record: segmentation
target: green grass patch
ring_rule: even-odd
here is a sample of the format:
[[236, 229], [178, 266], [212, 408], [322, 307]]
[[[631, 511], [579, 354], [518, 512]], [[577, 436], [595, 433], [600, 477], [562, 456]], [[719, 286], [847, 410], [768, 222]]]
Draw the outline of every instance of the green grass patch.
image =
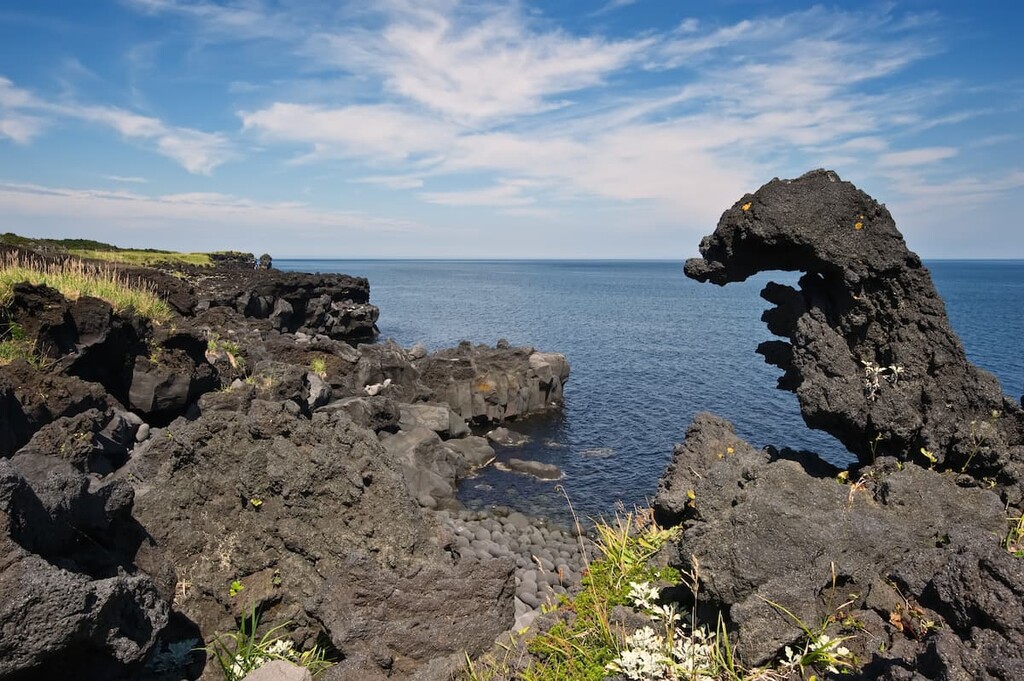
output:
[[0, 264], [0, 309], [9, 305], [12, 298], [14, 285], [21, 282], [46, 285], [57, 290], [66, 297], [73, 300], [83, 296], [92, 296], [106, 301], [118, 312], [124, 312], [130, 309], [156, 323], [168, 322], [172, 315], [170, 308], [155, 292], [147, 282], [132, 278], [112, 268], [75, 259], [59, 261], [45, 261], [41, 259], [8, 254]]
[[185, 253], [165, 251], [124, 249], [108, 250], [79, 249], [74, 248], [67, 250], [69, 254], [78, 257], [138, 266], [151, 267], [161, 265], [187, 265], [205, 267], [212, 266], [213, 262], [207, 253]]
[[23, 359], [34, 365], [39, 365], [40, 361], [39, 355], [35, 352], [34, 343], [26, 337], [20, 325], [12, 322], [0, 322], [0, 367], [18, 359]]

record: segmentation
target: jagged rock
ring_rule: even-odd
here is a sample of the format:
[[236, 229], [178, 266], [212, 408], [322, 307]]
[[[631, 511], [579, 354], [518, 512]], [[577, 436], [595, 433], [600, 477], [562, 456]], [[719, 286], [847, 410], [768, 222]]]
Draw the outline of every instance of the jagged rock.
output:
[[444, 439], [459, 438], [469, 433], [468, 425], [459, 415], [453, 412], [447, 404], [425, 403], [399, 404], [401, 412], [400, 427], [406, 431], [418, 426], [423, 426], [437, 433]]
[[78, 378], [40, 371], [23, 360], [16, 360], [0, 368], [0, 407], [4, 418], [0, 420], [0, 456], [9, 456], [26, 444], [35, 432], [45, 425], [62, 417], [70, 417], [92, 409], [105, 413], [116, 410], [123, 411], [124, 407], [98, 384], [84, 381]]
[[477, 424], [498, 423], [548, 409], [561, 404], [564, 386], [569, 374], [569, 366], [563, 355], [552, 353], [539, 353], [528, 347], [521, 348], [477, 346], [464, 342], [456, 348], [442, 350], [413, 361], [423, 383], [434, 393], [436, 399], [445, 402], [466, 421]]
[[103, 412], [96, 409], [90, 409], [77, 415], [60, 418], [40, 428], [26, 445], [19, 449], [19, 454], [54, 455], [71, 463], [80, 471], [105, 475], [120, 467], [127, 459], [130, 449], [135, 445], [136, 433], [142, 423], [141, 419], [133, 413], [112, 410]]
[[417, 426], [407, 431], [400, 430], [394, 435], [383, 433], [381, 437], [382, 444], [400, 465], [410, 494], [422, 507], [435, 508], [438, 503], [453, 498], [459, 471], [453, 459], [451, 450], [444, 447], [441, 439], [435, 431], [423, 426]]
[[493, 461], [495, 457], [495, 450], [490, 446], [485, 438], [471, 435], [463, 438], [447, 440], [442, 444], [464, 462], [468, 470], [479, 468]]
[[379, 315], [378, 309], [369, 303], [369, 284], [366, 279], [339, 274], [311, 274], [251, 268], [234, 270], [220, 268], [212, 272], [198, 271], [190, 273], [200, 294], [198, 308], [205, 309], [223, 306], [234, 309], [248, 317], [270, 320], [277, 330], [291, 332], [302, 331], [312, 335], [320, 333], [339, 340], [358, 340], [374, 338], [377, 334], [376, 322]]
[[[695, 418], [660, 485], [653, 507], [660, 523], [684, 527], [669, 562], [689, 572], [696, 558], [701, 579], [698, 605], [709, 623], [721, 611], [734, 635], [737, 655], [747, 664], [766, 663], [803, 634], [796, 621], [769, 602], [782, 606], [804, 623], [816, 627], [842, 607], [844, 615], [863, 624], [866, 631], [845, 643], [863, 660], [872, 660], [865, 678], [875, 678], [909, 658], [916, 669], [945, 669], [937, 678], [1017, 678], [993, 671], [991, 659], [998, 657], [1002, 669], [1019, 669], [1024, 660], [1020, 646], [1024, 568], [998, 544], [1005, 531], [1003, 505], [993, 491], [958, 486], [954, 477], [888, 458], [867, 469], [858, 484], [838, 484], [833, 476], [810, 473], [801, 463], [755, 449], [737, 437], [729, 423], [705, 413]], [[937, 641], [923, 622], [932, 621], [958, 634], [941, 640], [945, 652], [937, 658], [932, 645]], [[907, 622], [901, 631], [891, 624], [894, 614]], [[817, 471], [818, 462], [809, 461], [810, 471]]]
[[355, 424], [369, 429], [378, 433], [382, 431], [393, 432], [397, 431], [399, 427], [400, 412], [399, 407], [393, 400], [382, 396], [368, 396], [364, 397], [348, 397], [328, 404], [320, 408], [321, 412], [340, 410], [346, 412]]
[[[344, 667], [370, 658], [392, 678], [409, 678], [418, 669], [463, 648], [478, 653], [512, 622], [512, 566], [503, 562], [472, 569], [441, 550], [432, 527], [410, 496], [400, 464], [369, 430], [355, 425], [341, 409], [319, 411], [305, 419], [293, 402], [252, 399], [245, 411], [206, 411], [194, 421], [177, 420], [161, 435], [145, 441], [114, 477], [131, 481], [136, 493], [135, 516], [153, 539], [140, 547], [135, 563], [144, 570], [173, 558], [182, 582], [168, 585], [179, 610], [199, 625], [205, 638], [235, 628], [231, 582], [249, 583], [265, 609], [261, 621], [269, 627], [289, 620], [299, 643], [324, 635], [338, 650]], [[418, 607], [414, 602], [430, 603], [430, 622]], [[266, 588], [267, 570], [281, 578]]]
[[797, 289], [769, 282], [761, 295], [776, 306], [762, 316], [771, 331], [790, 340], [764, 342], [757, 350], [786, 373], [779, 379], [779, 387], [796, 392], [806, 424], [834, 435], [865, 464], [883, 454], [924, 463], [922, 447], [934, 454], [942, 468], [965, 469], [977, 478], [996, 477], [1008, 501], [1020, 506], [1024, 495], [1024, 410], [1003, 396], [996, 378], [968, 362], [960, 341], [950, 327], [943, 303], [918, 256], [909, 251], [887, 208], [830, 171], [818, 170], [794, 180], [773, 180], [753, 194], [747, 194], [724, 213], [714, 233], [701, 241], [701, 258], [687, 261], [685, 271], [689, 277], [722, 285], [767, 270], [805, 271]]
[[185, 413], [186, 409], [202, 395], [218, 387], [219, 381], [216, 371], [206, 358], [207, 342], [195, 333], [181, 330], [155, 341], [151, 353], [135, 356], [131, 384], [128, 397], [130, 406], [146, 415], [152, 421], [164, 424]]
[[123, 483], [108, 485], [90, 494], [87, 479], [67, 463], [43, 455], [20, 454], [11, 461], [0, 459], [0, 594], [0, 632], [0, 678], [56, 678], [63, 671], [74, 667], [76, 679], [117, 679], [137, 677], [138, 667], [169, 620], [169, 605], [150, 576], [136, 573], [129, 560], [142, 535], [131, 531], [132, 490]]

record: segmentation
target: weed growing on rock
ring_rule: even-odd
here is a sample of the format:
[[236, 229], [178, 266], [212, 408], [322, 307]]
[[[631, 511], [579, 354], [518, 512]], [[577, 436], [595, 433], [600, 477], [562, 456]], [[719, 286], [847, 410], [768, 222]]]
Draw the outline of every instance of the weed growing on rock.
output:
[[317, 375], [322, 379], [326, 378], [327, 374], [327, 367], [324, 359], [319, 357], [313, 359], [310, 363], [309, 367], [311, 372]]
[[274, 627], [258, 638], [256, 633], [259, 623], [257, 614], [254, 608], [250, 616], [242, 618], [239, 630], [230, 634], [218, 635], [210, 645], [203, 649], [215, 659], [223, 672], [227, 681], [238, 681], [267, 662], [274, 660], [284, 660], [307, 669], [316, 677], [335, 664], [327, 659], [325, 650], [317, 645], [305, 651], [296, 650], [292, 641], [279, 635], [289, 623]]
[[1011, 516], [1007, 518], [1010, 526], [1003, 543], [1004, 548], [1014, 556], [1020, 558], [1024, 558], [1024, 513], [1015, 517]]
[[151, 671], [158, 674], [180, 671], [189, 664], [193, 655], [200, 650], [195, 647], [200, 643], [199, 639], [192, 638], [168, 643], [163, 647], [154, 652], [146, 666]]
[[35, 350], [34, 345], [31, 340], [27, 339], [21, 326], [13, 322], [0, 323], [0, 367], [18, 359], [24, 359], [37, 368], [41, 362], [41, 358]]

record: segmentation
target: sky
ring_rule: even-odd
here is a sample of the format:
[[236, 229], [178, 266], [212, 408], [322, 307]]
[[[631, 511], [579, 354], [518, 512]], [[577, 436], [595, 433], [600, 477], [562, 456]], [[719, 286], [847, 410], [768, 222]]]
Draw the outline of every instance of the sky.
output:
[[620, 0], [527, 2], [252, 0], [5, 0], [0, 6], [0, 231], [50, 238], [85, 237], [129, 247], [266, 252], [278, 258], [690, 258], [726, 208], [774, 177], [795, 177], [818, 167], [831, 168], [888, 206], [911, 249], [926, 258], [1024, 258], [1024, 3], [978, 1], [810, 4], [801, 2]]

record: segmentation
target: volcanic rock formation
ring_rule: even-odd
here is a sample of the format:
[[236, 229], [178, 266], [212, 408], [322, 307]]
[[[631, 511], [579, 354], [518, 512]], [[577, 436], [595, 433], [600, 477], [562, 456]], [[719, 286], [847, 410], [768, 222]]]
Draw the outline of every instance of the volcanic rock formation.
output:
[[743, 663], [754, 666], [782, 658], [784, 649], [807, 640], [806, 627], [844, 637], [859, 663], [859, 679], [1024, 679], [1024, 559], [1013, 555], [1006, 516], [1021, 516], [1024, 451], [1024, 414], [1014, 401], [1003, 397], [996, 379], [968, 362], [927, 272], [916, 255], [909, 251], [886, 208], [829, 171], [818, 170], [791, 181], [774, 180], [725, 211], [715, 232], [700, 243], [703, 258], [687, 261], [686, 275], [722, 285], [767, 270], [802, 270], [798, 289], [769, 282], [761, 294], [776, 306], [762, 316], [771, 331], [790, 340], [764, 342], [757, 351], [784, 371], [778, 386], [796, 392], [806, 423], [835, 435], [860, 459], [853, 471], [841, 472], [809, 453], [769, 448], [760, 452], [736, 436], [731, 425], [712, 415], [697, 415], [661, 481], [653, 508], [660, 522], [684, 529], [666, 558], [671, 564], [700, 578], [697, 607], [704, 621], [713, 622], [720, 613]]
[[830, 171], [816, 170], [794, 180], [774, 180], [742, 198], [724, 213], [714, 233], [701, 240], [701, 258], [688, 260], [684, 270], [689, 277], [722, 285], [770, 270], [802, 271], [798, 289], [769, 282], [761, 295], [776, 306], [762, 315], [772, 333], [790, 339], [763, 342], [757, 352], [784, 371], [778, 387], [797, 393], [805, 423], [835, 436], [866, 465], [881, 454], [928, 463], [922, 449], [936, 457], [940, 467], [967, 471], [977, 478], [993, 477], [1014, 504], [1024, 499], [1024, 414], [1015, 401], [1003, 396], [997, 379], [968, 362], [962, 344], [950, 327], [943, 303], [918, 255], [909, 251], [887, 208]]

